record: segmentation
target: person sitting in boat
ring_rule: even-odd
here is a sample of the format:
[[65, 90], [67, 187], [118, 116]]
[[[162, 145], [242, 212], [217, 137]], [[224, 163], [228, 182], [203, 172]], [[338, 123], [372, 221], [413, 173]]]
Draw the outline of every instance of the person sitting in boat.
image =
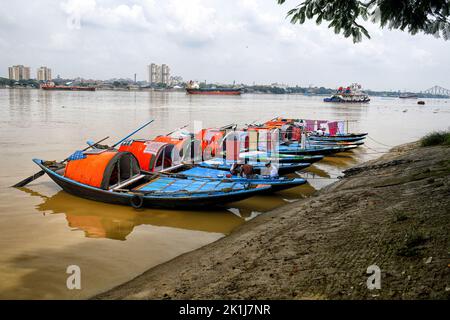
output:
[[235, 175], [239, 176], [241, 174], [242, 170], [242, 169], [241, 165], [236, 162], [234, 162], [231, 166], [230, 171], [231, 175]]
[[316, 135], [320, 136], [324, 136], [325, 134], [325, 129], [323, 128], [318, 128], [315, 133], [316, 133]]
[[277, 178], [279, 177], [278, 168], [277, 166], [271, 163], [271, 161], [270, 160], [267, 164], [266, 162], [265, 169], [263, 175], [269, 176], [272, 178]]
[[242, 177], [247, 178], [252, 178], [254, 175], [254, 171], [253, 166], [247, 163], [245, 164], [243, 164], [241, 168], [241, 173]]

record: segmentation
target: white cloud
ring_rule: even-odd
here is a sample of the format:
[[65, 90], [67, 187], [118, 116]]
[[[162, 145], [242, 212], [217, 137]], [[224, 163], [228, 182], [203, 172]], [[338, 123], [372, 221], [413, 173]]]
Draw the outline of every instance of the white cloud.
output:
[[176, 40], [189, 45], [200, 45], [206, 43], [215, 39], [216, 35], [220, 30], [220, 26], [217, 21], [216, 10], [210, 7], [206, 6], [199, 0], [186, 1], [180, 0], [169, 0], [164, 10], [164, 15], [166, 19], [165, 27], [167, 32]]
[[[24, 0], [4, 1], [0, 17], [0, 70], [5, 74], [8, 65], [20, 63], [29, 65], [33, 68], [47, 63], [58, 74], [64, 77], [82, 76], [92, 78], [131, 77], [136, 71], [140, 79], [147, 78], [146, 65], [151, 62], [168, 63], [174, 73], [189, 79], [206, 79], [210, 81], [260, 83], [282, 82], [321, 85], [333, 87], [344, 82], [361, 81], [365, 88], [384, 89], [413, 89], [420, 90], [436, 84], [450, 88], [448, 56], [450, 56], [450, 42], [423, 35], [411, 36], [405, 32], [384, 30], [368, 21], [364, 23], [373, 38], [357, 44], [327, 28], [327, 23], [317, 26], [312, 20], [302, 25], [291, 25], [285, 13], [298, 2], [293, 1], [279, 7], [274, 0], [210, 0], [206, 1], [194, 0], [66, 0], [56, 7], [53, 0], [28, 1]], [[67, 20], [75, 15], [80, 15], [80, 28], [67, 28]]]
[[80, 19], [81, 26], [86, 25], [93, 25], [108, 28], [131, 28], [149, 29], [151, 26], [144, 14], [144, 8], [140, 5], [129, 5], [121, 4], [110, 7], [106, 7], [98, 4], [95, 0], [69, 0], [62, 3], [61, 6], [63, 10], [67, 15], [68, 20], [74, 17]]

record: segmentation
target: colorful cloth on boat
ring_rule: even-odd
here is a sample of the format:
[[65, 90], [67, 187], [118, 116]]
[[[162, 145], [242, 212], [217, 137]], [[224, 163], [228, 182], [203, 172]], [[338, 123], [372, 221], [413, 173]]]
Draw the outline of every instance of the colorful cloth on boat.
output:
[[145, 145], [146, 146], [143, 152], [144, 153], [148, 153], [152, 154], [157, 155], [158, 151], [164, 146], [168, 144], [164, 142], [151, 141], [147, 141], [146, 140]]
[[77, 151], [72, 154], [72, 155], [68, 157], [68, 160], [71, 161], [83, 159], [87, 158], [86, 157], [86, 155], [82, 152], [84, 151], [78, 150]]
[[331, 122], [329, 122], [328, 125], [329, 134], [332, 135], [336, 135], [336, 134], [338, 130], [338, 123], [335, 121]]
[[306, 127], [307, 131], [314, 131], [316, 130], [315, 125], [316, 121], [314, 120], [306, 120]]
[[338, 133], [340, 134], [344, 134], [345, 132], [345, 122], [343, 121], [338, 121]]

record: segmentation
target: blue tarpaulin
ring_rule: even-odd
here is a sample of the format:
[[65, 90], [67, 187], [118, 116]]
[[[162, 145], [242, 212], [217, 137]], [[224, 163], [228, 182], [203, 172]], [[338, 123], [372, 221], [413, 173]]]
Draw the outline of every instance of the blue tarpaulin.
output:
[[78, 150], [70, 156], [68, 158], [69, 161], [79, 160], [81, 159], [85, 159], [86, 157], [86, 155], [84, 155], [83, 151]]

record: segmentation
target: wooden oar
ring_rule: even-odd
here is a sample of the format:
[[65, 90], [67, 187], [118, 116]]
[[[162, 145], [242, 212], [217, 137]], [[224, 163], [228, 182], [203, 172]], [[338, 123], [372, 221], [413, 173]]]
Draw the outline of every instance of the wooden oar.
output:
[[[46, 171], [42, 170], [25, 179], [12, 186], [13, 187], [17, 188], [22, 187], [37, 179], [46, 173], [44, 172]], [[109, 138], [109, 136], [106, 137], [87, 147], [82, 150], [82, 151], [86, 151], [87, 150], [93, 146], [100, 143]], [[62, 164], [68, 160], [68, 158], [67, 158], [60, 162]]]
[[116, 146], [121, 144], [121, 143], [129, 138], [153, 122], [155, 120], [151, 120], [143, 125], [139, 128], [128, 135], [116, 143], [110, 148], [112, 148], [116, 147]]
[[233, 123], [225, 126], [220, 127], [219, 130], [223, 130], [230, 129], [237, 126], [237, 125]]
[[187, 124], [174, 130], [167, 134], [165, 135], [168, 136], [169, 136], [177, 131], [181, 130], [182, 129], [183, 129], [189, 125]]

